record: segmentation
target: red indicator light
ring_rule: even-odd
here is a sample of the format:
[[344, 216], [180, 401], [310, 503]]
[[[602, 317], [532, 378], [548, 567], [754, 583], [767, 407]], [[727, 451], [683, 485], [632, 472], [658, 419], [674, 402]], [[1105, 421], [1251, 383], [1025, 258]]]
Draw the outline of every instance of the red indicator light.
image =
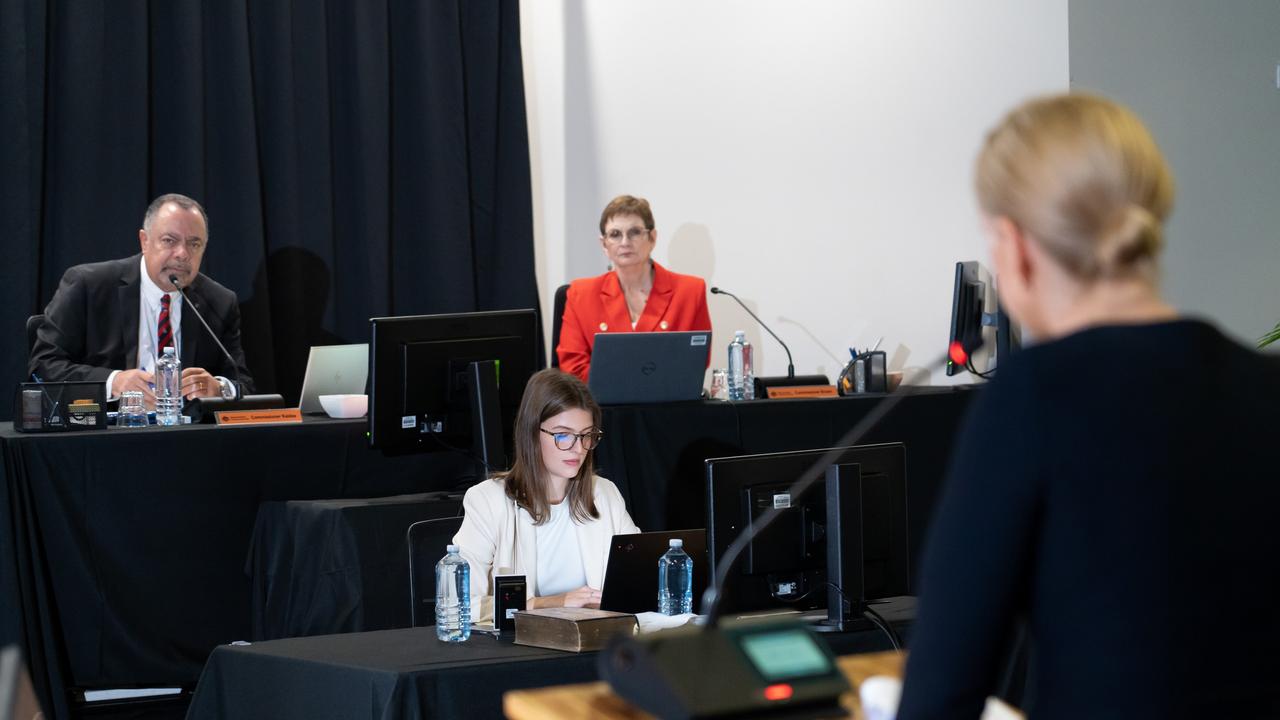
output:
[[952, 362], [957, 365], [964, 366], [967, 364], [968, 354], [961, 343], [957, 341], [952, 343], [949, 348], [949, 356]]
[[786, 700], [792, 697], [793, 693], [793, 689], [790, 684], [780, 683], [764, 687], [764, 695], [765, 699], [772, 701]]

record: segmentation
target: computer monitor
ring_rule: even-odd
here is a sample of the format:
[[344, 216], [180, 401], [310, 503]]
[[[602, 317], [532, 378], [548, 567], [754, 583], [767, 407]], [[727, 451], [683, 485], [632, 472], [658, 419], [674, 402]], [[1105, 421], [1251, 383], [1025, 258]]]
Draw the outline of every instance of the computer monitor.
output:
[[528, 378], [543, 365], [538, 350], [538, 321], [534, 310], [505, 311], [371, 318], [369, 434], [369, 446], [391, 453], [447, 449], [464, 451], [484, 461], [490, 472], [505, 468], [511, 445], [511, 428]]
[[953, 297], [948, 348], [960, 343], [968, 357], [968, 362], [961, 364], [949, 358], [946, 367], [946, 373], [949, 377], [966, 370], [984, 376], [991, 370], [979, 372], [973, 358], [976, 351], [986, 343], [984, 328], [993, 326], [995, 343], [992, 347], [997, 363], [1010, 355], [1020, 347], [1020, 333], [1018, 327], [1008, 316], [997, 300], [995, 313], [986, 313], [988, 284], [984, 279], [980, 264], [976, 261], [956, 262], [953, 289]]
[[[901, 442], [840, 448], [832, 464], [854, 466], [871, 478], [862, 488], [844, 484], [830, 507], [826, 477], [818, 479], [802, 497], [792, 497], [789, 488], [831, 450], [831, 448], [707, 459], [705, 463], [707, 488], [707, 542], [711, 577], [720, 573], [719, 563], [729, 546], [771, 508], [785, 509], [782, 516], [749, 543], [720, 591], [724, 612], [746, 612], [781, 607], [809, 610], [828, 606], [828, 578], [858, 583], [841, 589], [854, 600], [908, 593], [904, 582], [881, 581], [882, 571], [872, 567], [869, 584], [863, 562], [907, 563], [905, 450]], [[859, 549], [842, 543], [836, 560], [844, 564], [832, 570], [829, 566], [828, 532], [837, 528], [845, 539], [858, 538]], [[858, 518], [840, 514], [840, 508], [856, 507]], [[842, 471], [848, 483], [851, 470]], [[892, 492], [882, 492], [882, 488], [897, 488]]]

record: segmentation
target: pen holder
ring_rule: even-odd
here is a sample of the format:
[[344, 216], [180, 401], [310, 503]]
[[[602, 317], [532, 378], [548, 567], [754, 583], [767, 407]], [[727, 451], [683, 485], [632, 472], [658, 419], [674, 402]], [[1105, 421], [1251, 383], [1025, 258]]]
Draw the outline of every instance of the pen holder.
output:
[[871, 351], [856, 355], [843, 369], [837, 382], [837, 390], [841, 396], [866, 393], [886, 393], [887, 389], [886, 355], [884, 351]]
[[23, 432], [54, 432], [78, 430], [106, 429], [105, 388], [103, 382], [50, 382], [46, 383], [20, 383], [15, 393], [14, 404], [14, 429]]

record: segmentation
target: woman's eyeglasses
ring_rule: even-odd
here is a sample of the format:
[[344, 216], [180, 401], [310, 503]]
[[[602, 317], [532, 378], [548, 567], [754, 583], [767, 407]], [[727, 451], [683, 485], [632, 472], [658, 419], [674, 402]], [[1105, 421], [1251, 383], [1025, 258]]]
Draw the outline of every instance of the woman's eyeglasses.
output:
[[603, 435], [602, 431], [594, 430], [581, 433], [561, 432], [555, 432], [540, 428], [541, 432], [551, 436], [556, 447], [564, 451], [571, 450], [577, 442], [581, 442], [583, 449], [589, 451], [595, 449]]
[[611, 230], [605, 235], [605, 239], [612, 244], [620, 244], [624, 238], [634, 244], [646, 236], [652, 230], [644, 228], [631, 228], [624, 233], [618, 229]]

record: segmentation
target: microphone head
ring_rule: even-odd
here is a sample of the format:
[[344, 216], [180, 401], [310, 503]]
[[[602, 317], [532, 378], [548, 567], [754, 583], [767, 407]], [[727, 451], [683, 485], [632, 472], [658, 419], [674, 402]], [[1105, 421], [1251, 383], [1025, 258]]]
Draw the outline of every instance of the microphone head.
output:
[[175, 288], [179, 288], [179, 283], [178, 278], [176, 274], [171, 274], [167, 277], [171, 283]]
[[714, 286], [710, 288], [710, 293], [715, 294], [720, 294], [721, 292], [720, 288]]

